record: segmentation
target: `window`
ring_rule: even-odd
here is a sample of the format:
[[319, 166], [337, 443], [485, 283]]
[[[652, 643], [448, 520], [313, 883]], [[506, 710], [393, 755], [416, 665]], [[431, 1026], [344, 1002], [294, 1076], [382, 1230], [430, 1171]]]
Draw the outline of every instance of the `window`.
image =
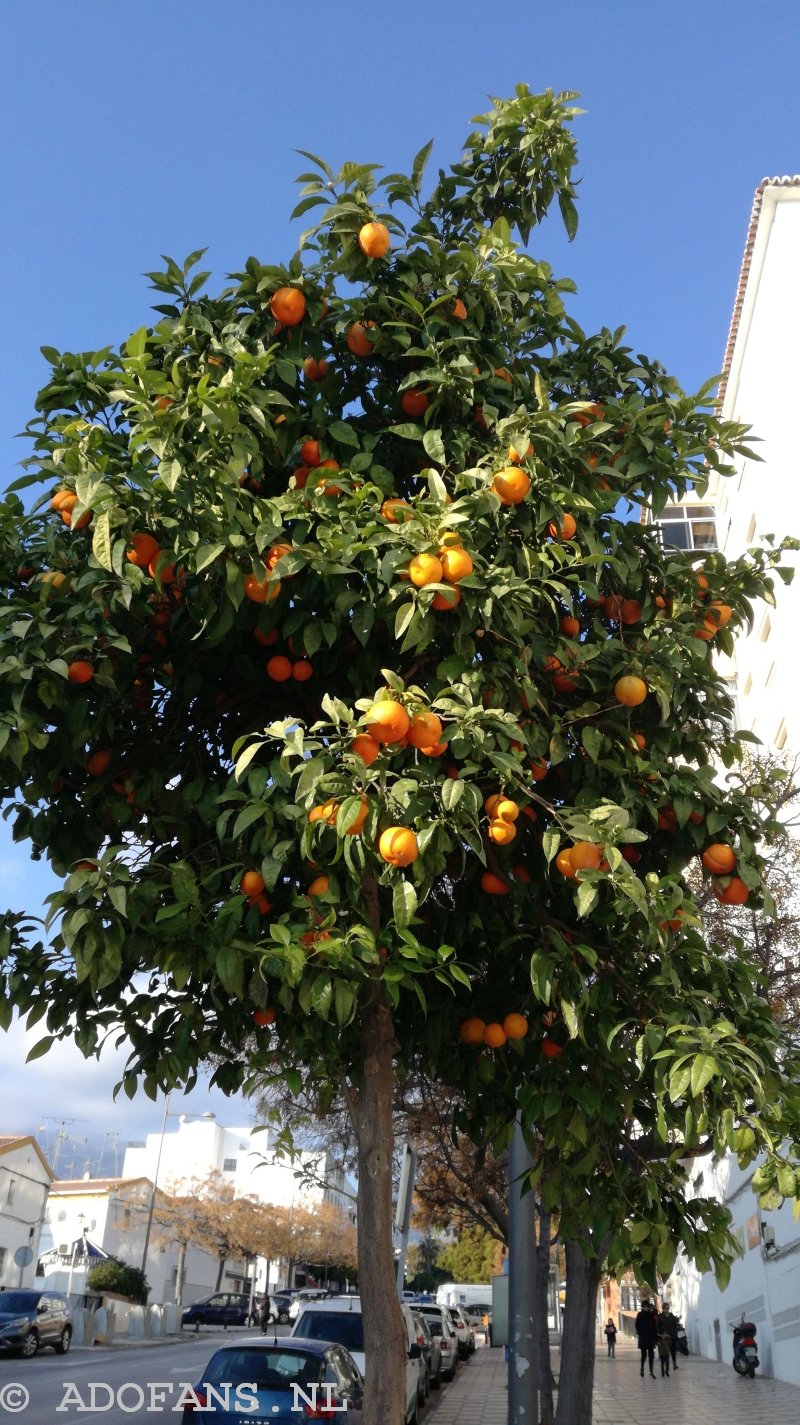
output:
[[785, 745], [787, 737], [787, 729], [785, 720], [782, 719], [777, 730], [775, 738], [775, 745], [778, 750], [781, 750]]
[[665, 547], [689, 551], [694, 550], [713, 550], [718, 548], [713, 506], [705, 505], [670, 504], [666, 506], [654, 523], [660, 533], [662, 542]]
[[226, 1158], [223, 1162], [223, 1172], [236, 1172], [237, 1168], [237, 1158]]
[[15, 1197], [16, 1181], [12, 1177], [9, 1182], [7, 1194], [7, 1203], [10, 1205], [14, 1205]]
[[749, 545], [753, 539], [756, 528], [756, 517], [754, 513], [751, 517], [746, 536], [745, 542]]
[[769, 615], [765, 613], [759, 632], [759, 638], [761, 642], [766, 642], [770, 636], [771, 630], [771, 621]]

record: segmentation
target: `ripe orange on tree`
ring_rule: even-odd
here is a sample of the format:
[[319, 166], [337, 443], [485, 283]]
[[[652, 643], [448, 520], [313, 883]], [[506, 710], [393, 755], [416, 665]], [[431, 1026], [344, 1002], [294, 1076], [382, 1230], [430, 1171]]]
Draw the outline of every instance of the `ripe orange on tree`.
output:
[[467, 316], [467, 309], [464, 303], [460, 298], [455, 298], [451, 312], [452, 317], [461, 320], [465, 320]]
[[401, 407], [406, 414], [413, 418], [422, 417], [430, 406], [430, 398], [427, 393], [417, 388], [409, 388], [402, 393], [401, 400]]
[[409, 744], [419, 749], [423, 750], [432, 748], [438, 744], [442, 733], [442, 724], [437, 715], [428, 710], [419, 710], [412, 715], [407, 732]]
[[749, 898], [749, 892], [747, 887], [741, 879], [735, 876], [731, 876], [726, 886], [714, 886], [714, 894], [721, 903], [728, 905], [745, 905]]
[[703, 851], [701, 858], [703, 864], [707, 870], [716, 875], [726, 875], [732, 872], [736, 865], [736, 855], [733, 849], [729, 845], [722, 843], [714, 843]]
[[444, 580], [454, 586], [473, 573], [474, 567], [470, 554], [462, 548], [447, 547], [439, 550], [439, 559]]
[[254, 636], [257, 642], [264, 646], [270, 646], [277, 642], [280, 636], [278, 628], [274, 627], [266, 632], [257, 627], [254, 629]]
[[414, 508], [401, 498], [391, 498], [384, 501], [381, 506], [381, 515], [391, 523], [401, 523], [414, 517]]
[[95, 753], [86, 761], [86, 769], [90, 776], [97, 777], [103, 774], [111, 764], [112, 754], [110, 750], [105, 749]]
[[474, 1016], [462, 1022], [459, 1029], [459, 1036], [464, 1043], [469, 1044], [482, 1044], [484, 1041], [484, 1033], [486, 1026], [483, 1020]]
[[276, 682], [286, 682], [292, 677], [293, 667], [289, 658], [284, 655], [278, 654], [269, 659], [266, 665], [266, 671], [269, 678]]
[[488, 871], [482, 874], [481, 879], [481, 884], [482, 888], [487, 894], [495, 896], [505, 896], [510, 894], [511, 889], [510, 885], [494, 872]]
[[503, 1029], [508, 1039], [520, 1039], [524, 1038], [528, 1030], [528, 1020], [521, 1014], [513, 1012], [506, 1016], [503, 1022]]
[[513, 444], [508, 447], [507, 453], [509, 461], [513, 464], [518, 464], [527, 459], [533, 458], [534, 454], [534, 448], [532, 442], [529, 442], [525, 451], [519, 451]]
[[281, 287], [273, 295], [270, 302], [270, 309], [274, 318], [283, 325], [291, 327], [300, 323], [305, 315], [306, 307], [306, 299], [303, 293], [298, 288]]
[[326, 895], [329, 890], [329, 877], [326, 875], [320, 875], [315, 878], [308, 887], [308, 896], [317, 896]]
[[339, 808], [339, 804], [335, 800], [331, 799], [320, 805], [313, 807], [309, 814], [309, 822], [314, 823], [318, 821], [322, 821], [328, 825], [335, 826]]
[[382, 223], [378, 221], [371, 221], [361, 227], [358, 237], [359, 246], [366, 256], [373, 259], [386, 257], [391, 245], [391, 238], [388, 228]]
[[454, 584], [447, 592], [443, 591], [437, 591], [434, 595], [431, 601], [431, 608], [442, 611], [452, 610], [457, 607], [461, 600], [461, 590]]
[[376, 325], [374, 321], [362, 322], [357, 320], [349, 328], [346, 339], [346, 343], [352, 354], [359, 356], [368, 356], [372, 354], [374, 344], [368, 337], [366, 333], [368, 328], [374, 329]]
[[559, 627], [561, 632], [566, 636], [574, 639], [578, 637], [581, 627], [580, 622], [577, 618], [570, 616], [565, 616], [560, 620]]
[[491, 820], [488, 832], [489, 838], [496, 844], [502, 846], [508, 845], [516, 838], [516, 828], [512, 822], [498, 818]]
[[146, 568], [157, 559], [159, 551], [158, 541], [151, 533], [141, 532], [132, 536], [130, 549], [126, 551], [126, 560], [139, 567]]
[[275, 1011], [270, 1007], [263, 1009], [258, 1009], [254, 1012], [252, 1017], [255, 1024], [259, 1027], [266, 1027], [275, 1022]]
[[67, 673], [69, 680], [74, 683], [80, 685], [88, 683], [94, 677], [94, 671], [92, 665], [88, 662], [84, 660], [77, 660], [68, 664]]
[[626, 706], [632, 707], [641, 704], [647, 696], [647, 687], [645, 683], [640, 677], [633, 675], [624, 675], [615, 682], [614, 693], [617, 701]]
[[410, 718], [404, 707], [393, 699], [383, 699], [372, 704], [365, 715], [368, 734], [379, 742], [390, 743], [399, 742], [409, 732]]
[[279, 595], [281, 588], [280, 580], [270, 580], [269, 572], [263, 581], [259, 580], [256, 574], [252, 572], [244, 577], [244, 591], [247, 598], [255, 603], [265, 603], [274, 601]]
[[409, 563], [408, 571], [411, 581], [418, 587], [423, 587], [427, 584], [442, 582], [443, 574], [442, 562], [435, 555], [423, 553], [414, 557]]
[[566, 513], [561, 519], [559, 524], [552, 520], [548, 526], [550, 535], [554, 539], [568, 540], [574, 537], [577, 530], [577, 524], [572, 514]]
[[489, 1047], [498, 1048], [503, 1046], [507, 1040], [507, 1036], [502, 1024], [494, 1022], [486, 1025], [483, 1036], [483, 1040]]
[[531, 487], [531, 481], [525, 472], [518, 468], [512, 466], [495, 473], [492, 482], [492, 489], [504, 505], [515, 505], [523, 502]]
[[306, 357], [303, 363], [303, 370], [306, 381], [313, 383], [318, 383], [325, 379], [328, 371], [328, 362], [324, 359], [317, 359], [313, 357]]
[[381, 749], [380, 742], [370, 735], [363, 733], [357, 735], [351, 745], [351, 751], [355, 753], [370, 767], [380, 754]]
[[393, 825], [382, 832], [379, 839], [379, 852], [381, 857], [390, 864], [397, 867], [403, 867], [410, 864], [418, 858], [418, 845], [416, 835], [411, 829]]
[[309, 680], [313, 675], [313, 669], [310, 661], [306, 658], [302, 658], [291, 664], [291, 673], [294, 680], [301, 683]]
[[240, 884], [240, 888], [243, 894], [247, 896], [260, 896], [266, 887], [262, 877], [258, 872], [252, 871], [247, 871], [242, 876]]

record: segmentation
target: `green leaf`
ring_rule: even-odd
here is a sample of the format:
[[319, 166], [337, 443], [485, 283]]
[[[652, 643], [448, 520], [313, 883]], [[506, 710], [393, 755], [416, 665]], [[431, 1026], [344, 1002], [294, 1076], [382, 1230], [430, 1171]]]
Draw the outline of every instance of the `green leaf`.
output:
[[441, 789], [441, 797], [444, 808], [447, 812], [451, 812], [455, 810], [464, 795], [464, 784], [461, 779], [447, 778], [444, 782]]
[[362, 601], [354, 606], [352, 614], [351, 625], [355, 636], [364, 647], [367, 643], [374, 623], [375, 613], [374, 604]]
[[423, 445], [426, 452], [435, 462], [441, 465], [446, 464], [446, 454], [443, 442], [441, 429], [432, 429], [426, 431], [423, 437]]
[[542, 848], [548, 863], [551, 863], [558, 851], [561, 841], [561, 837], [559, 833], [555, 831], [550, 830], [543, 832], [542, 839]]
[[92, 545], [92, 551], [103, 568], [112, 571], [112, 556], [110, 530], [110, 516], [106, 511], [95, 518]]
[[327, 429], [332, 438], [340, 444], [347, 445], [359, 449], [359, 438], [357, 433], [352, 426], [343, 421], [334, 421]]
[[327, 1020], [330, 1010], [333, 994], [333, 987], [329, 975], [319, 975], [313, 983], [311, 1000], [313, 1008], [322, 1018]]
[[603, 737], [599, 730], [591, 725], [587, 724], [582, 731], [582, 742], [585, 749], [588, 754], [593, 761], [597, 761], [602, 751]]
[[702, 1053], [695, 1056], [692, 1064], [691, 1077], [691, 1095], [696, 1098], [701, 1093], [718, 1071], [718, 1065], [712, 1054]]
[[195, 570], [199, 573], [218, 558], [225, 550], [227, 546], [222, 543], [217, 543], [206, 546], [200, 546], [196, 558]]
[[412, 883], [404, 879], [396, 881], [393, 891], [393, 911], [395, 922], [399, 929], [403, 929], [409, 923], [417, 909], [418, 900], [416, 891]]
[[423, 437], [423, 431], [419, 426], [413, 423], [401, 423], [401, 424], [389, 426], [387, 429], [389, 433], [394, 434], [406, 439], [420, 441]]
[[29, 1052], [26, 1058], [26, 1062], [30, 1062], [41, 1057], [48, 1052], [50, 1048], [55, 1041], [55, 1036], [46, 1036], [37, 1042]]
[[120, 915], [126, 917], [127, 892], [125, 886], [118, 883], [109, 887], [108, 892], [109, 898]]
[[598, 899], [598, 890], [596, 885], [590, 882], [582, 881], [578, 887], [576, 895], [576, 905], [579, 917], [582, 917], [588, 914], [594, 907]]
[[568, 1000], [562, 999], [561, 1004], [562, 1013], [571, 1039], [577, 1038], [580, 1031], [580, 1026], [579, 1017], [575, 1006]]
[[362, 809], [362, 798], [358, 796], [349, 796], [339, 807], [336, 820], [336, 831], [338, 836], [343, 837], [357, 819]]
[[401, 605], [397, 612], [395, 622], [395, 639], [399, 640], [407, 630], [416, 611], [416, 604], [412, 602]]
[[235, 995], [239, 998], [243, 998], [243, 984], [242, 961], [238, 952], [228, 945], [218, 951], [215, 962], [216, 969], [223, 987], [230, 993]]
[[256, 802], [248, 805], [240, 812], [234, 825], [232, 835], [235, 840], [249, 825], [262, 818], [271, 811], [269, 807], [265, 802]]
[[640, 1221], [633, 1224], [630, 1230], [630, 1237], [632, 1244], [638, 1245], [645, 1241], [650, 1235], [652, 1230], [652, 1224], [646, 1221]]

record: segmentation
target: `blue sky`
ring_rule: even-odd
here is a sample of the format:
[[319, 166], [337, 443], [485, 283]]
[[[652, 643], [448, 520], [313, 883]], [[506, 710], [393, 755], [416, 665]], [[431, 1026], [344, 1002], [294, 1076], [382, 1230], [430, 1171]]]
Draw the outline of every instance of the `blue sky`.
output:
[[[116, 0], [29, 0], [4, 7], [0, 22], [0, 147], [4, 193], [0, 225], [0, 480], [7, 484], [25, 448], [14, 437], [32, 416], [34, 396], [46, 373], [39, 345], [81, 350], [118, 342], [147, 319], [151, 297], [141, 273], [157, 266], [162, 251], [179, 258], [203, 245], [217, 281], [253, 253], [265, 261], [290, 258], [301, 225], [286, 221], [295, 201], [294, 176], [308, 165], [292, 150], [307, 148], [335, 164], [351, 158], [407, 170], [416, 151], [434, 136], [434, 166], [456, 160], [471, 116], [487, 108], [486, 94], [509, 95], [515, 83], [579, 90], [586, 114], [577, 121], [580, 228], [570, 246], [555, 219], [532, 237], [532, 250], [579, 283], [571, 311], [587, 329], [627, 324], [633, 348], [659, 357], [687, 388], [695, 388], [721, 366], [754, 189], [763, 176], [800, 171], [800, 6], [780, 0], [677, 0], [668, 7], [641, 0], [561, 4], [531, 0], [402, 0], [286, 3], [282, 0]], [[24, 1070], [24, 1035], [0, 1037], [0, 1075], [17, 1091], [6, 1097], [0, 1132], [35, 1127], [46, 1113], [87, 1118], [94, 1134], [119, 1127], [123, 1141], [159, 1124], [159, 1110], [143, 1099], [111, 1109], [110, 1094], [119, 1064], [85, 1064], [69, 1045]], [[31, 862], [0, 826], [0, 904], [35, 912], [52, 884], [45, 867]], [[247, 1109], [213, 1101], [223, 1121], [242, 1121]], [[208, 1107], [206, 1090], [197, 1090], [189, 1108]]]

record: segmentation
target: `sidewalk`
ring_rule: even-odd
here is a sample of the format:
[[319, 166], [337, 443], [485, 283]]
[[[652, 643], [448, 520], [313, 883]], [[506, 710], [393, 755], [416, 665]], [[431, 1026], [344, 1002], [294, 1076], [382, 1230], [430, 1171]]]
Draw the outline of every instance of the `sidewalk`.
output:
[[[662, 1379], [659, 1372], [655, 1381], [639, 1375], [639, 1355], [633, 1343], [619, 1337], [615, 1361], [597, 1352], [593, 1417], [594, 1425], [721, 1425], [800, 1425], [800, 1388], [757, 1376], [755, 1381], [738, 1378], [730, 1365], [695, 1356], [681, 1358], [677, 1375]], [[506, 1365], [502, 1349], [479, 1348], [429, 1417], [433, 1425], [507, 1425]], [[557, 1354], [553, 1366], [558, 1371]]]

